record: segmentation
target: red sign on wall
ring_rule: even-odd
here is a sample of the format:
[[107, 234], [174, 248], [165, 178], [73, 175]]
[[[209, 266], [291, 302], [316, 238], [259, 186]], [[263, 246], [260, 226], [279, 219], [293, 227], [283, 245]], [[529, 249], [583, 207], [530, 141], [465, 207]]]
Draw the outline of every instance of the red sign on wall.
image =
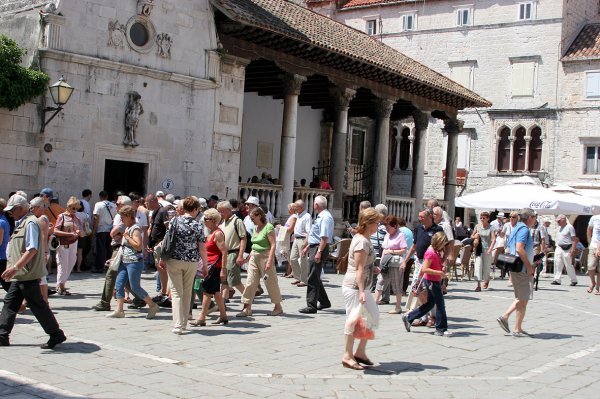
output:
[[[457, 175], [456, 182], [457, 186], [465, 186], [468, 174], [467, 170], [463, 168], [457, 168]], [[446, 171], [444, 168], [442, 171], [443, 179], [442, 184], [445, 185], [446, 183]]]

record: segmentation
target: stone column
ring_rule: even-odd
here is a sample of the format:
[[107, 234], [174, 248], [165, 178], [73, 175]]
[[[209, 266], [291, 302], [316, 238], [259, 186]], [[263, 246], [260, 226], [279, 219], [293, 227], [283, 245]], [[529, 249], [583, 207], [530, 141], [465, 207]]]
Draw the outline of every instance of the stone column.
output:
[[335, 101], [335, 108], [336, 112], [332, 142], [330, 168], [330, 183], [335, 191], [333, 203], [331, 207], [332, 208], [341, 210], [343, 208], [344, 180], [346, 164], [346, 148], [348, 124], [348, 111], [350, 102], [354, 97], [357, 91], [347, 88], [337, 87], [331, 91]]
[[526, 145], [525, 148], [525, 154], [524, 171], [526, 172], [530, 172], [529, 169], [530, 146], [530, 145], [532, 138], [531, 136], [526, 136], [524, 137]]
[[387, 183], [389, 155], [389, 143], [390, 117], [395, 101], [387, 99], [378, 99], [375, 104], [376, 115], [377, 117], [376, 156], [375, 160], [373, 200], [375, 204], [385, 203], [387, 194]]
[[447, 119], [443, 121], [445, 125], [444, 129], [447, 133], [447, 139], [446, 174], [444, 193], [444, 200], [447, 201], [447, 212], [450, 217], [450, 221], [454, 219], [455, 209], [456, 185], [457, 169], [458, 147], [458, 135], [462, 130], [463, 122], [456, 119]]
[[509, 137], [510, 146], [509, 157], [509, 168], [508, 172], [513, 172], [514, 168], [513, 161], [514, 148], [515, 136], [512, 135], [512, 131], [511, 134]]
[[411, 129], [411, 131], [409, 137], [409, 144], [410, 142], [409, 149], [409, 159], [408, 166], [407, 170], [413, 170], [414, 147], [415, 137], [415, 129]]
[[416, 131], [414, 143], [414, 154], [416, 157], [414, 160], [414, 166], [412, 178], [411, 196], [415, 199], [415, 206], [413, 210], [413, 221], [417, 222], [420, 209], [422, 208], [425, 165], [425, 152], [426, 136], [429, 120], [429, 114], [418, 111], [414, 111], [413, 115]]
[[299, 75], [289, 73], [282, 75], [284, 91], [284, 104], [280, 155], [279, 178], [280, 182], [283, 186], [282, 201], [282, 208], [287, 209], [287, 204], [292, 202], [293, 196], [293, 186], [295, 169], [296, 151], [297, 115], [298, 109], [298, 97], [300, 93], [302, 83], [306, 81], [306, 77]]

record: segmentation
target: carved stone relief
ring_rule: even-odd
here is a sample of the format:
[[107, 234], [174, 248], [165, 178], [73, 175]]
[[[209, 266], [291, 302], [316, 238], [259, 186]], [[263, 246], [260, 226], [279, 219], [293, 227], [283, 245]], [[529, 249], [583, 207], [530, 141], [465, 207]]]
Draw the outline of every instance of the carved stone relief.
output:
[[108, 28], [108, 38], [107, 45], [114, 47], [122, 47], [125, 40], [125, 26], [117, 21], [119, 20], [113, 20], [109, 21]]
[[171, 55], [170, 50], [173, 42], [169, 34], [165, 33], [157, 34], [155, 41], [157, 45], [157, 50], [156, 52], [159, 57], [170, 59]]
[[142, 15], [143, 16], [148, 17], [151, 15], [153, 8], [153, 0], [138, 0], [137, 5], [137, 9], [138, 15]]

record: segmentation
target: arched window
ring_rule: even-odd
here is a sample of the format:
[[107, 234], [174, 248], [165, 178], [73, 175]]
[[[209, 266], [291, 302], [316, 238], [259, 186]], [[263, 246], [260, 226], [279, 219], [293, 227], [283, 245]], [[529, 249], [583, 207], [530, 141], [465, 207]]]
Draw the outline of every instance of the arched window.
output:
[[515, 139], [513, 147], [513, 171], [524, 171], [526, 163], [526, 144], [525, 137], [526, 131], [524, 127], [519, 127], [515, 134]]
[[406, 126], [402, 131], [400, 142], [400, 170], [407, 170], [409, 166], [410, 150], [410, 138], [409, 140], [410, 133], [410, 129]]
[[529, 149], [528, 170], [531, 172], [536, 172], [541, 170], [542, 146], [543, 145], [542, 140], [541, 128], [536, 126], [531, 133], [531, 140], [529, 145]]
[[398, 132], [399, 131], [395, 128], [392, 129], [392, 133], [390, 136], [390, 154], [389, 158], [390, 162], [389, 165], [389, 169], [391, 170], [395, 168], [397, 163], [398, 141], [399, 141], [397, 137]]
[[510, 134], [510, 130], [508, 127], [504, 127], [499, 134], [500, 138], [498, 142], [497, 165], [497, 170], [501, 172], [505, 172], [509, 170], [510, 166], [510, 143], [509, 138]]

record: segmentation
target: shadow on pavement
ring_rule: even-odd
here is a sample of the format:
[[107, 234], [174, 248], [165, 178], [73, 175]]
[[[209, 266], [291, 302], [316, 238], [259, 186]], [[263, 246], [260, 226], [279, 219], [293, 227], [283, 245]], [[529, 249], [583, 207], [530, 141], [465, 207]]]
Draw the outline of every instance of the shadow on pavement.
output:
[[558, 340], [559, 339], [570, 339], [576, 337], [582, 337], [582, 335], [571, 334], [549, 333], [534, 333], [536, 334], [532, 334], [531, 338], [536, 339], [542, 339], [547, 340], [554, 339]]
[[447, 317], [448, 322], [456, 323], [469, 322], [474, 322], [477, 320], [467, 318], [455, 317]]
[[403, 372], [422, 372], [428, 370], [447, 370], [448, 368], [442, 366], [434, 365], [426, 365], [424, 364], [398, 361], [396, 362], [384, 362], [377, 366], [368, 368], [364, 371], [365, 374], [374, 375], [386, 374], [390, 375], [395, 374], [399, 374]]
[[67, 338], [67, 341], [57, 346], [51, 350], [44, 350], [41, 354], [64, 353], [91, 353], [96, 352], [102, 349], [97, 345], [92, 343], [80, 342], [70, 342]]

